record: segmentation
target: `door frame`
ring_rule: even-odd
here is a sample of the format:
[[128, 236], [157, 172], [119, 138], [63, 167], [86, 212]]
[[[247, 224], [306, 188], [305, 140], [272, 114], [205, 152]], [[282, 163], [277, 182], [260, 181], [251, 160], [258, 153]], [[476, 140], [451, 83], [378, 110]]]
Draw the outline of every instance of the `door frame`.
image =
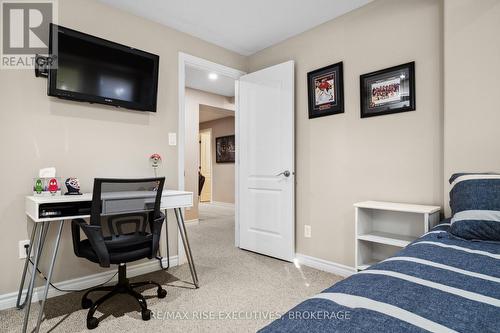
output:
[[[178, 190], [185, 190], [185, 176], [184, 172], [185, 166], [185, 117], [185, 86], [186, 68], [187, 66], [216, 73], [225, 76], [232, 78], [236, 81], [247, 73], [242, 71], [201, 58], [179, 51], [178, 56]], [[179, 231], [177, 235], [178, 249], [178, 265], [186, 262], [185, 252], [180, 237]], [[238, 95], [237, 82], [236, 82], [235, 101], [236, 106], [235, 115], [236, 157], [238, 153], [238, 126], [237, 122], [238, 112], [237, 105]], [[235, 168], [235, 207], [236, 213], [238, 208], [238, 159], [236, 159]], [[238, 225], [237, 217], [234, 225]], [[237, 246], [240, 240], [235, 240]]]
[[[213, 201], [213, 169], [212, 150], [212, 143], [213, 135], [212, 128], [205, 128], [207, 129], [203, 129], [199, 130], [199, 134], [201, 138], [201, 132], [208, 132], [210, 135], [210, 144], [209, 142], [210, 150], [209, 160], [210, 166], [210, 177], [211, 181], [210, 188], [210, 203], [214, 202]], [[201, 165], [201, 161], [199, 161], [200, 166]]]

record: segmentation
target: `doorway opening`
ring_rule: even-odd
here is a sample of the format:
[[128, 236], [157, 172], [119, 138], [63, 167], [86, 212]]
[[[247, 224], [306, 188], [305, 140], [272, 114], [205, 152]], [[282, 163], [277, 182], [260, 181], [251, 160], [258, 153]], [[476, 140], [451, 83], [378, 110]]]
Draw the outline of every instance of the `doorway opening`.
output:
[[[237, 135], [236, 120], [236, 80], [246, 73], [241, 71], [185, 54], [180, 52], [179, 60], [179, 189], [193, 192], [193, 207], [184, 211], [187, 227], [194, 227], [203, 223], [216, 223], [221, 214], [226, 218], [234, 218], [237, 207], [236, 198], [236, 165], [235, 154], [237, 147], [236, 139]], [[185, 263], [184, 252], [182, 242], [178, 242], [179, 263]]]
[[[208, 107], [213, 114], [220, 118], [220, 112], [232, 112], [234, 131], [220, 136], [215, 133], [215, 126], [212, 127], [211, 144], [211, 207], [216, 199], [216, 189], [218, 183], [215, 167], [231, 165], [233, 169], [233, 175], [225, 168], [221, 175], [230, 175], [234, 184], [229, 191], [234, 197], [232, 224], [234, 231], [234, 245], [242, 249], [289, 261], [294, 260], [295, 250], [295, 220], [294, 123], [294, 61], [289, 61], [259, 70], [249, 74], [198, 58], [180, 53], [179, 64], [179, 189], [192, 191], [195, 198], [194, 207], [186, 211], [187, 220], [199, 225], [200, 221], [199, 183], [201, 177], [207, 177], [199, 174], [200, 166], [199, 136], [201, 108]], [[224, 91], [210, 91], [227, 80], [229, 81], [228, 87], [232, 90], [232, 95], [224, 95]], [[182, 242], [178, 242], [179, 246], [179, 262], [184, 263]], [[245, 151], [240, 153], [239, 147], [243, 147]]]

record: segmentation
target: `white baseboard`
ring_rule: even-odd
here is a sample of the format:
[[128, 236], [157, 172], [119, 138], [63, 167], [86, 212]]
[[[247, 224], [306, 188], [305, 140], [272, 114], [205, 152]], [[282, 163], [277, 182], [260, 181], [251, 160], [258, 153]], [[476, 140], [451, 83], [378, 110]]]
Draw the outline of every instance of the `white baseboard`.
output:
[[318, 258], [312, 257], [298, 253], [296, 253], [296, 259], [299, 264], [314, 268], [320, 270], [338, 275], [343, 277], [347, 277], [356, 273], [355, 267], [352, 267], [328, 261]]
[[[110, 270], [108, 271], [99, 273], [77, 278], [56, 283], [54, 284], [59, 288], [64, 289], [79, 290], [92, 287], [102, 283], [106, 281], [117, 272], [114, 270]], [[129, 266], [127, 266], [127, 276], [132, 277], [149, 273], [159, 270], [160, 266], [158, 260], [154, 259], [147, 262]], [[18, 291], [0, 295], [0, 310], [11, 308], [16, 306]], [[41, 286], [34, 289], [32, 300], [32, 302], [36, 302], [40, 300], [43, 294], [44, 286]], [[51, 287], [48, 293], [48, 298], [49, 298], [66, 294], [66, 292], [61, 292]], [[178, 266], [178, 256], [172, 256], [170, 259], [170, 267]], [[25, 287], [29, 283], [30, 275], [28, 273], [25, 283]], [[27, 289], [23, 289], [22, 299], [24, 299], [26, 295]], [[163, 264], [166, 268], [167, 260], [165, 257], [162, 261]], [[117, 276], [116, 275], [109, 283], [117, 281]]]
[[185, 223], [184, 221], [185, 225], [198, 225], [199, 223], [199, 219], [194, 219], [190, 220], [186, 220]]
[[217, 206], [229, 208], [235, 208], [235, 204], [234, 203], [230, 203], [222, 202], [213, 201], [210, 203], [208, 203], [208, 205], [212, 205]]

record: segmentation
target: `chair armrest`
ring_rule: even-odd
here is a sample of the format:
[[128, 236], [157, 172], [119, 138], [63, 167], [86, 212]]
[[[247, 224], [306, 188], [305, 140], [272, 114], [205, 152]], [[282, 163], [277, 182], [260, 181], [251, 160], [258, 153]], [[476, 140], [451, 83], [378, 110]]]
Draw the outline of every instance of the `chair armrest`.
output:
[[157, 254], [159, 247], [159, 239], [160, 241], [162, 227], [166, 217], [164, 213], [160, 211], [160, 216], [155, 219], [151, 213], [150, 218], [150, 226], [151, 232], [153, 236], [152, 245], [152, 252], [151, 257], [155, 257]]
[[109, 253], [105, 244], [102, 234], [101, 230], [101, 226], [91, 225], [87, 224], [83, 219], [76, 219], [72, 221], [72, 228], [73, 238], [75, 253], [78, 257], [78, 249], [76, 249], [77, 245], [75, 245], [75, 241], [80, 244], [80, 233], [79, 229], [83, 230], [93, 249], [97, 255], [99, 259], [99, 263], [101, 267], [110, 267], [110, 260]]

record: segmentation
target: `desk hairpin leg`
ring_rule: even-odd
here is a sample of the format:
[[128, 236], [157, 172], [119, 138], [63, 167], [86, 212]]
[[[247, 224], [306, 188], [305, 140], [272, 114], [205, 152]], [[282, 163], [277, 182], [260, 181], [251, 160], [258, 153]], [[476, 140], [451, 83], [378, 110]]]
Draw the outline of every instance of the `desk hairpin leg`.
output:
[[30, 283], [28, 288], [26, 297], [25, 302], [26, 307], [24, 317], [22, 332], [25, 333], [27, 329], [32, 298], [33, 294], [34, 286], [37, 274], [37, 270], [42, 251], [49, 225], [49, 222], [43, 222], [41, 226], [37, 227], [38, 230], [36, 240], [37, 245], [31, 277]]
[[181, 237], [184, 247], [189, 266], [194, 284], [196, 288], [199, 288], [199, 284], [197, 274], [195, 267], [189, 242], [185, 225], [181, 209], [179, 208], [174, 209], [174, 210]]
[[21, 303], [22, 293], [24, 288], [25, 280], [27, 274], [28, 266], [30, 262], [31, 255], [34, 243], [36, 231], [39, 225], [40, 224], [34, 223], [34, 225], [31, 234], [30, 241], [26, 258], [22, 275], [21, 281], [17, 298], [16, 303], [16, 308], [19, 309], [23, 309], [26, 303], [27, 296], [25, 298], [21, 305]]
[[[30, 247], [28, 251], [28, 255], [26, 260], [16, 305], [19, 310], [26, 306], [22, 332], [26, 332], [29, 319], [31, 304], [38, 267], [42, 253], [46, 237], [51, 222], [42, 222], [40, 223], [35, 223], [30, 240]], [[34, 332], [37, 333], [39, 329], [49, 288], [55, 262], [62, 232], [63, 221], [60, 221], [58, 232], [54, 248], [43, 295], [41, 299], [42, 303], [39, 312], [37, 323]], [[36, 246], [37, 244], [30, 282], [24, 302], [21, 305], [21, 298], [30, 257], [32, 249], [35, 245], [35, 235], [38, 229], [38, 234], [36, 238]]]
[[171, 268], [170, 267], [170, 262], [169, 245], [169, 240], [168, 225], [167, 214], [167, 210], [165, 210], [165, 227], [166, 243], [166, 247], [167, 265], [167, 269]]
[[55, 262], [57, 254], [61, 236], [64, 220], [59, 221], [59, 226], [57, 235], [53, 250], [51, 262], [50, 264], [44, 291], [42, 298], [42, 301], [38, 316], [37, 322], [36, 324], [35, 333], [38, 333], [43, 315], [45, 305], [49, 290]]

